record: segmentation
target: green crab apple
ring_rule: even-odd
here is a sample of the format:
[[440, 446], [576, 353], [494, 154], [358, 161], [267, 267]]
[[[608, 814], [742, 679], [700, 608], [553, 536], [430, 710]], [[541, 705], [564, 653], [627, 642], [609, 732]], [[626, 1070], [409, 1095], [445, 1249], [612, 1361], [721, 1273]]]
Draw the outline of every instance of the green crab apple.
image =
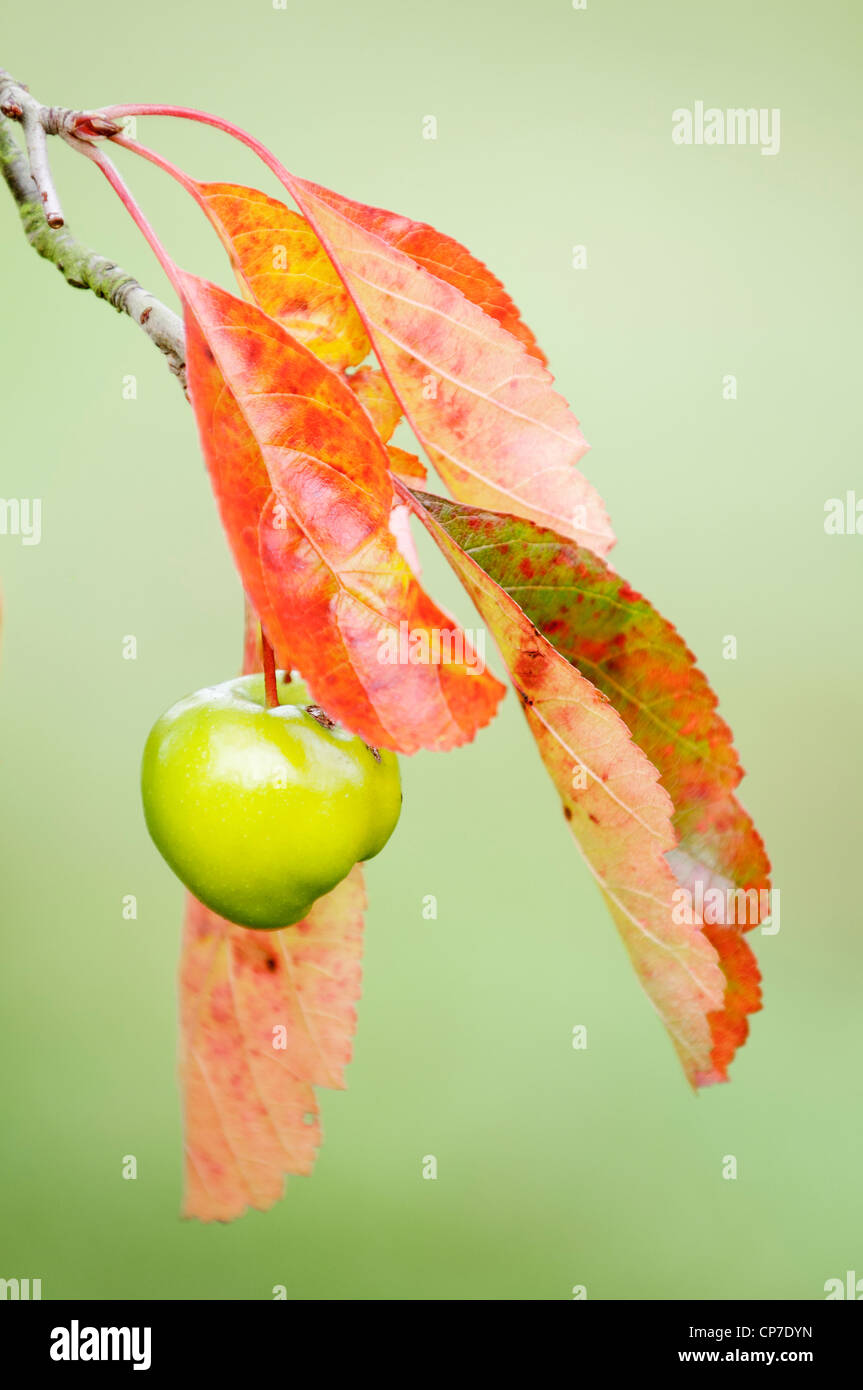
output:
[[231, 922], [250, 928], [275, 929], [302, 921], [315, 901], [343, 880], [355, 863], [370, 859], [384, 847], [399, 820], [402, 799], [397, 757], [387, 750], [376, 750], [329, 719], [310, 699], [308, 690], [296, 677], [287, 684], [283, 673], [277, 673], [278, 706], [267, 708], [263, 675], [245, 676], [195, 692], [170, 708], [154, 725], [145, 744], [142, 765], [142, 795], [146, 823], [153, 841], [177, 876], [201, 902]]

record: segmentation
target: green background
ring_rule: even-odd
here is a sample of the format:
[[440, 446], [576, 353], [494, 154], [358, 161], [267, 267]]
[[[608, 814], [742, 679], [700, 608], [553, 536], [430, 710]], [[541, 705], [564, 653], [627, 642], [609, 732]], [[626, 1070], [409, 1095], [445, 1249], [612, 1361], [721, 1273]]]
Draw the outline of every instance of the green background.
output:
[[[575, 849], [514, 700], [473, 747], [405, 762], [406, 812], [388, 852], [370, 866], [364, 994], [348, 1092], [321, 1096], [326, 1137], [313, 1178], [293, 1180], [277, 1208], [220, 1228], [179, 1222], [181, 1136], [175, 1077], [175, 980], [182, 893], [146, 838], [136, 790], [139, 753], [151, 721], [184, 692], [234, 673], [240, 658], [241, 601], [199, 456], [192, 415], [157, 353], [134, 325], [69, 287], [25, 246], [10, 202], [2, 200], [2, 496], [43, 498], [43, 543], [0, 537], [5, 616], [0, 698], [3, 931], [0, 1276], [42, 1278], [44, 1298], [269, 1298], [276, 1283], [297, 1299], [568, 1299], [577, 1283], [593, 1298], [823, 1298], [824, 1281], [863, 1267], [859, 1028], [860, 574], [863, 537], [824, 535], [823, 503], [863, 484], [859, 439], [860, 13], [844, 2], [610, 3], [399, 3], [151, 3], [129, 7], [88, 0], [9, 10], [0, 60], [49, 104], [172, 101], [221, 112], [267, 138], [291, 169], [359, 199], [432, 221], [492, 264], [535, 329], [593, 447], [583, 467], [605, 496], [618, 537], [614, 564], [680, 626], [718, 692], [748, 772], [742, 796], [768, 841], [782, 898], [781, 933], [756, 939], [767, 999], [728, 1084], [694, 1098]], [[94, 168], [56, 147], [54, 170], [72, 230], [170, 298], [159, 268]], [[223, 256], [202, 218], [161, 173], [118, 155], [170, 252], [185, 266], [229, 283]], [[700, 99], [708, 105], [781, 108], [781, 152], [672, 145], [671, 111]], [[138, 132], [200, 177], [273, 185], [226, 136], [154, 120]], [[476, 621], [444, 564], [424, 549], [427, 585], [469, 625]], [[138, 896], [138, 922], [122, 920], [121, 897]], [[137, 1155], [138, 1181], [121, 1180], [124, 1154]], [[421, 1179], [423, 1155], [437, 1155], [438, 1181]], [[588, 1050], [571, 1049], [573, 1025], [588, 1026]], [[438, 921], [422, 920], [424, 894], [438, 896]], [[724, 374], [737, 375], [738, 400], [722, 400]], [[588, 268], [571, 268], [572, 245], [587, 246]], [[138, 660], [122, 660], [124, 635], [137, 636]], [[421, 138], [427, 114], [439, 120], [438, 140]], [[722, 1179], [727, 1154], [738, 1158], [738, 1180]], [[727, 634], [738, 640], [737, 660], [722, 659]], [[126, 375], [137, 377], [137, 399], [122, 398]]]

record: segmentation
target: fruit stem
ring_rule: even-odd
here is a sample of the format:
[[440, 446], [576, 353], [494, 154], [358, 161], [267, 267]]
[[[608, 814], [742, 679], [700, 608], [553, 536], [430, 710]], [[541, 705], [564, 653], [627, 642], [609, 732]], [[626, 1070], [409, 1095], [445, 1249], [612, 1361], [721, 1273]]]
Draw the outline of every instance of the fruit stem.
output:
[[267, 708], [275, 708], [279, 706], [279, 699], [276, 678], [275, 661], [273, 649], [261, 627], [261, 640], [266, 703]]

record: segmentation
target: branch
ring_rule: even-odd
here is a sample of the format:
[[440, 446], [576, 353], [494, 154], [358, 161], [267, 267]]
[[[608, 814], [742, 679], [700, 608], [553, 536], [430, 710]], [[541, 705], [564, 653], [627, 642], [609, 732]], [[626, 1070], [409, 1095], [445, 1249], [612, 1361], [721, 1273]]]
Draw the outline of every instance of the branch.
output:
[[[46, 153], [46, 134], [62, 134], [76, 114], [59, 108], [44, 108], [0, 69], [0, 170], [17, 206], [28, 242], [39, 255], [55, 264], [71, 287], [88, 289], [137, 323], [165, 356], [171, 371], [178, 377], [185, 391], [185, 341], [181, 319], [122, 268], [79, 242], [63, 224], [63, 216], [52, 181]], [[21, 121], [27, 143], [29, 165], [12, 133], [11, 120]]]

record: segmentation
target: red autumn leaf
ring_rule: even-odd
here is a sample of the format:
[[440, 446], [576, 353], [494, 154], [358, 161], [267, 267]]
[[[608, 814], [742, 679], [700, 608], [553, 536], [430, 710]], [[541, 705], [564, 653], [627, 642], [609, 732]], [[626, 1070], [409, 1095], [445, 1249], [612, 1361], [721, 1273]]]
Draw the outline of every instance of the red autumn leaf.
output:
[[[423, 592], [388, 526], [394, 499], [387, 455], [365, 411], [343, 380], [259, 308], [191, 275], [181, 275], [185, 303], [189, 390], [220, 512], [243, 582], [282, 667], [300, 669], [316, 699], [329, 713], [371, 743], [410, 753], [421, 748], [446, 749], [468, 741], [492, 716], [504, 689], [489, 673], [476, 674], [472, 649], [451, 621]], [[413, 633], [453, 632], [458, 639], [440, 662], [405, 664], [388, 659], [405, 625]]]
[[314, 1086], [344, 1088], [344, 1068], [349, 1061], [361, 981], [362, 917], [365, 901], [361, 870], [357, 865], [348, 878], [315, 904], [308, 918], [294, 926], [270, 932], [248, 930], [226, 922], [188, 895], [180, 977], [180, 1066], [186, 1155], [183, 1215], [206, 1221], [230, 1221], [250, 1207], [265, 1211], [282, 1197], [285, 1176], [311, 1173], [321, 1136]]
[[726, 984], [722, 1008], [709, 1016], [713, 1041], [712, 1059], [716, 1080], [727, 1081], [727, 1069], [737, 1049], [745, 1043], [749, 1030], [748, 1015], [761, 1010], [760, 974], [755, 956], [739, 929], [734, 926], [705, 923], [702, 929], [718, 953]]
[[428, 225], [385, 210], [352, 204], [338, 195], [299, 180], [306, 189], [326, 198], [341, 209], [348, 207], [361, 210], [365, 227], [385, 243], [408, 256], [417, 265], [455, 289], [519, 340], [530, 354], [543, 364], [547, 361], [532, 332], [522, 320], [518, 310], [502, 283], [488, 268], [457, 241]]
[[532, 518], [604, 554], [615, 541], [600, 497], [575, 466], [587, 448], [575, 417], [554, 387], [537, 346], [499, 282], [466, 249], [425, 225], [354, 202], [314, 184], [288, 175], [284, 182], [319, 237], [361, 313], [371, 343], [410, 424], [450, 491], [462, 500]]
[[701, 925], [718, 953], [727, 984], [723, 1009], [711, 1015], [716, 1079], [725, 1079], [728, 1061], [747, 1034], [746, 1015], [760, 1008], [758, 964], [738, 930], [761, 920], [770, 884], [769, 865], [761, 837], [733, 793], [743, 775], [728, 727], [718, 715], [716, 697], [677, 631], [617, 574], [587, 549], [523, 520], [473, 509], [421, 494], [419, 499], [451, 539], [513, 599], [540, 633], [607, 697], [659, 774], [674, 806], [672, 823], [679, 841], [667, 856], [679, 885], [689, 890], [719, 888], [733, 909], [746, 897], [747, 919], [730, 927]]
[[710, 1016], [723, 1008], [725, 981], [717, 952], [698, 927], [673, 920], [676, 882], [664, 854], [677, 843], [671, 820], [674, 808], [653, 767], [607, 699], [544, 638], [520, 607], [450, 535], [431, 513], [431, 504], [446, 506], [441, 499], [426, 499], [429, 509], [415, 503], [426, 526], [470, 594], [496, 642], [509, 671], [542, 758], [561, 797], [569, 826], [585, 861], [604, 896], [640, 980], [669, 1033], [691, 1085], [700, 1086], [716, 1079]]

